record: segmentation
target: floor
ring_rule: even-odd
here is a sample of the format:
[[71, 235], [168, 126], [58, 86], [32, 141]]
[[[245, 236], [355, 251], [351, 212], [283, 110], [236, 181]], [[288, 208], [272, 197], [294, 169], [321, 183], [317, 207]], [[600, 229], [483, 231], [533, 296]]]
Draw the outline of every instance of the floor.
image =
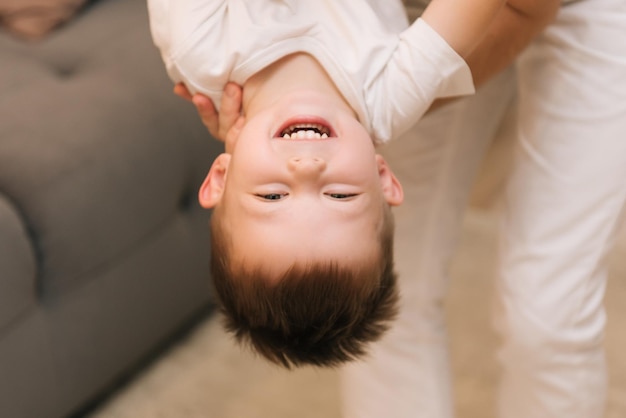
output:
[[[305, 418], [339, 418], [339, 397], [337, 389], [337, 376], [334, 371], [306, 369], [290, 372], [278, 370], [235, 346], [213, 318], [200, 325], [194, 332], [138, 377], [89, 418]], [[484, 211], [474, 211], [469, 213], [465, 221], [461, 245], [452, 269], [452, 286], [447, 304], [449, 314], [457, 413], [459, 418], [493, 418], [492, 408], [497, 371], [494, 355], [496, 339], [489, 327], [487, 298], [490, 292], [490, 273], [494, 242], [494, 215]], [[626, 355], [626, 331], [619, 319], [626, 318], [626, 237], [622, 237], [612, 259], [612, 276], [607, 294], [607, 303], [609, 315], [607, 347], [611, 371], [611, 385], [606, 418], [626, 418]]]

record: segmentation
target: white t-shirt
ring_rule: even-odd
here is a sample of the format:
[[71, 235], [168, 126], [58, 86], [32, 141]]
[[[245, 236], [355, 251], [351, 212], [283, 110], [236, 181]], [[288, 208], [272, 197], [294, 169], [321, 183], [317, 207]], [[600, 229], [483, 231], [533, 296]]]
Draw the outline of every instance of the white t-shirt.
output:
[[410, 128], [425, 112], [435, 98], [474, 93], [471, 74], [465, 62], [436, 32], [420, 18], [409, 27], [401, 0], [148, 0], [152, 37], [160, 51], [170, 77], [174, 82], [184, 82], [192, 93], [199, 92], [209, 96], [218, 107], [223, 89], [228, 80], [243, 85], [248, 78], [277, 60], [295, 52], [305, 52], [315, 57], [324, 68], [376, 142], [386, 142]]

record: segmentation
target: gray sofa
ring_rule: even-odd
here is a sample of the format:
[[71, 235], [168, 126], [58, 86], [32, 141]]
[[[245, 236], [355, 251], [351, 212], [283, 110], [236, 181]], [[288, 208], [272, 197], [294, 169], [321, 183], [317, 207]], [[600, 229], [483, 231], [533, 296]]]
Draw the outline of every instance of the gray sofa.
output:
[[0, 418], [55, 418], [73, 415], [102, 395], [210, 308], [211, 300], [208, 272], [208, 214], [196, 204], [197, 189], [219, 147], [207, 134], [192, 106], [175, 97], [149, 33], [145, 0], [96, 0], [77, 17], [44, 41], [28, 43], [0, 32]]

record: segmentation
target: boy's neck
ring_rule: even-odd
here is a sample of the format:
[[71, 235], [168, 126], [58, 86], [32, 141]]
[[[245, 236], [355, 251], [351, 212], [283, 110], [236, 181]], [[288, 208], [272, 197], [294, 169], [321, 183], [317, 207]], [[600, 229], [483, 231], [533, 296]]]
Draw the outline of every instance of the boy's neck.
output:
[[265, 68], [248, 79], [243, 86], [243, 101], [242, 106], [244, 114], [249, 117], [272, 104], [286, 94], [299, 90], [313, 90], [330, 95], [335, 96], [349, 106], [326, 72], [316, 59], [306, 53], [297, 53], [285, 57]]

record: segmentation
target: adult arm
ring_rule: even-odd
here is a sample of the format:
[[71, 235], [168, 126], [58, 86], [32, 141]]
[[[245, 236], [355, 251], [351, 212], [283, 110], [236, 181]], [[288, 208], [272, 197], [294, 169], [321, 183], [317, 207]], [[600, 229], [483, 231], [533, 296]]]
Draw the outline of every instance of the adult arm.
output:
[[473, 93], [474, 87], [483, 83], [508, 65], [554, 17], [560, 4], [559, 0], [477, 0], [470, 2], [466, 0], [432, 0], [420, 18], [401, 34], [398, 46], [386, 66], [366, 88], [366, 103], [370, 120], [365, 121], [377, 142], [383, 143], [399, 136], [422, 117], [438, 98], [443, 100], [436, 104], [445, 103], [447, 99]]
[[561, 0], [509, 0], [499, 12], [496, 18], [489, 27], [485, 36], [465, 59], [471, 70], [475, 86], [479, 86], [510, 65], [515, 59], [549, 23], [553, 21], [561, 5]]
[[[519, 54], [554, 20], [561, 4], [561, 0], [509, 0], [500, 11], [488, 29], [484, 37], [465, 59], [471, 71], [474, 85], [478, 88], [494, 76], [512, 64]], [[454, 98], [442, 98], [435, 101], [429, 110], [435, 109], [456, 99]]]
[[461, 56], [466, 58], [486, 34], [485, 28], [489, 27], [497, 16], [505, 3], [505, 0], [476, 0], [472, 1], [462, 0], [432, 0], [426, 8], [421, 17], [432, 28]]

